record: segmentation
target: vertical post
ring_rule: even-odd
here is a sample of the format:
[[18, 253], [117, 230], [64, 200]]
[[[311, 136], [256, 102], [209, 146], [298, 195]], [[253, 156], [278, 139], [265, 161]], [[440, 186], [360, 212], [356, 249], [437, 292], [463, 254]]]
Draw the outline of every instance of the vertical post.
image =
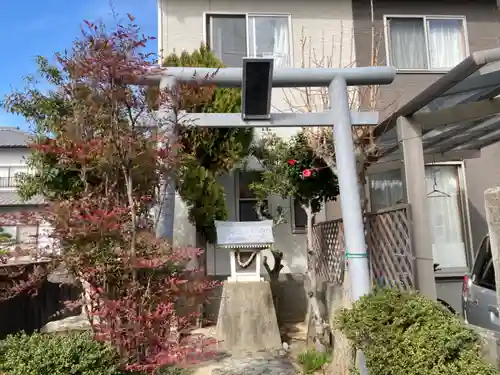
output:
[[[500, 285], [500, 211], [500, 187], [495, 187], [486, 190], [484, 193], [485, 209], [491, 248], [495, 277], [496, 285]], [[498, 314], [498, 304], [500, 304], [500, 300], [498, 297], [500, 294], [500, 288], [496, 288], [497, 302], [497, 306], [492, 307], [493, 310], [495, 307]]]
[[[368, 257], [365, 237], [359, 185], [357, 177], [356, 158], [352, 134], [352, 127], [350, 115], [350, 111], [346, 81], [343, 77], [336, 77], [329, 86], [329, 94], [330, 110], [332, 114], [334, 143], [340, 193], [340, 198], [346, 247], [346, 259], [348, 264], [350, 281], [353, 301], [371, 292]], [[363, 353], [359, 353], [359, 366], [361, 374], [366, 375], [367, 371]]]
[[333, 132], [340, 193], [340, 199], [345, 236], [346, 248], [346, 256], [349, 266], [349, 273], [351, 278], [352, 296], [355, 300], [366, 294], [370, 293], [371, 288], [368, 259], [365, 238], [363, 218], [356, 169], [356, 158], [352, 136], [352, 129], [346, 81], [343, 77], [336, 77], [329, 86], [330, 109], [334, 125]]
[[[156, 238], [166, 238], [173, 245], [174, 229], [174, 223], [176, 191], [174, 176], [170, 173], [163, 175], [163, 180], [160, 187], [160, 201], [156, 221]], [[161, 79], [160, 86], [160, 93], [166, 92], [169, 99], [167, 103], [160, 106], [159, 113], [160, 121], [165, 123], [165, 131], [162, 135], [167, 139], [160, 142], [167, 142], [173, 146], [177, 141], [177, 110], [179, 95], [177, 82], [175, 77], [171, 76], [166, 76]], [[162, 127], [161, 122], [158, 126]]]
[[261, 275], [261, 250], [257, 251], [255, 262], [256, 262], [256, 281], [260, 281], [262, 280]]
[[236, 281], [237, 281], [236, 262], [236, 251], [235, 249], [231, 249], [230, 252], [230, 268], [231, 274], [229, 280]]
[[425, 167], [421, 128], [418, 124], [412, 123], [408, 118], [402, 117], [397, 118], [397, 131], [399, 144], [402, 151], [404, 164], [404, 175], [405, 189], [408, 202], [411, 206], [412, 238], [412, 243], [415, 259], [416, 281], [416, 286], [422, 294], [432, 299], [437, 299], [434, 271], [434, 261], [433, 257], [430, 221], [428, 206], [427, 192], [425, 173]]

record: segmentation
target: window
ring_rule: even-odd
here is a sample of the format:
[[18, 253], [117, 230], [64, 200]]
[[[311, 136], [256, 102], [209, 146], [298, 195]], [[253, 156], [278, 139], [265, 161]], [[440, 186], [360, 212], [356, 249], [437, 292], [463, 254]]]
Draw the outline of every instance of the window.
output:
[[217, 15], [207, 15], [206, 21], [207, 35], [207, 43], [216, 56], [227, 66], [234, 67], [242, 67], [242, 57], [273, 57], [275, 60], [275, 67], [285, 67], [291, 64], [290, 41], [289, 16], [285, 15], [263, 15], [243, 14], [239, 15], [229, 14]]
[[[239, 188], [238, 203], [238, 207], [239, 221], [256, 221], [260, 220], [259, 216], [256, 210], [257, 199], [254, 194], [249, 187], [251, 183], [255, 182], [260, 180], [261, 176], [261, 172], [251, 171], [242, 171], [238, 173], [239, 178], [238, 181]], [[261, 212], [265, 215], [267, 213], [268, 205], [267, 199]]]
[[382, 173], [376, 174], [370, 177], [370, 187], [371, 207], [372, 211], [376, 211], [402, 203], [403, 201], [404, 188], [400, 169], [394, 170]]
[[17, 180], [16, 175], [20, 173], [27, 173], [27, 166], [15, 166], [17, 167], [9, 166], [2, 166], [0, 169], [0, 188], [8, 188], [17, 186]]
[[462, 61], [467, 55], [467, 46], [465, 26], [465, 19], [461, 17], [430, 17], [426, 16], [416, 17], [399, 17], [387, 16], [386, 19], [388, 32], [387, 37], [388, 55], [390, 64], [401, 70], [449, 70]]
[[489, 240], [489, 236], [485, 236], [482, 241], [478, 249], [471, 274], [473, 278], [478, 277], [483, 272], [485, 265], [492, 257], [490, 244]]
[[7, 243], [22, 244], [35, 244], [38, 242], [39, 228], [37, 225], [6, 225], [1, 227], [2, 238], [5, 238]]
[[[426, 178], [427, 192], [431, 193], [436, 189], [437, 193], [428, 194], [428, 203], [431, 224], [432, 246], [434, 261], [439, 264], [441, 268], [463, 268], [467, 266], [466, 255], [465, 227], [460, 182], [460, 167], [456, 165], [426, 165]], [[404, 194], [401, 169], [376, 174], [370, 177], [370, 196], [373, 211], [388, 208], [402, 202]]]
[[36, 244], [38, 239], [39, 232], [39, 228], [35, 225], [36, 226], [30, 225], [32, 226], [25, 225], [27, 226], [19, 226], [18, 229], [18, 234], [19, 242], [23, 244]]
[[485, 264], [484, 268], [478, 278], [477, 283], [478, 285], [491, 290], [496, 290], [496, 286], [495, 277], [494, 267], [492, 258], [490, 258], [490, 260]]
[[[299, 233], [301, 232], [305, 232], [307, 228], [307, 213], [297, 199], [292, 199], [293, 204], [292, 209], [292, 221], [293, 219], [292, 228], [293, 232]], [[314, 215], [313, 217], [313, 225], [314, 223]]]
[[433, 245], [432, 244], [434, 260], [442, 267], [455, 268], [467, 267], [466, 250], [464, 231], [463, 212], [458, 169], [456, 165], [435, 165], [431, 166], [426, 166], [426, 181], [428, 197]]

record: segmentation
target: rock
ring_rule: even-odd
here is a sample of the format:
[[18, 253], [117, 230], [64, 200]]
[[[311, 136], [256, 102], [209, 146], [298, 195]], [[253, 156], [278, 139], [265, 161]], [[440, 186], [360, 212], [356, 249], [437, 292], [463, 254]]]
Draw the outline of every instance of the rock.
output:
[[91, 329], [90, 323], [85, 315], [81, 314], [81, 315], [69, 317], [67, 318], [50, 322], [41, 328], [40, 332], [45, 333], [66, 333], [72, 331], [86, 331]]
[[60, 266], [59, 267], [52, 271], [48, 276], [48, 281], [52, 283], [61, 284], [66, 284], [71, 285], [76, 284], [76, 282], [73, 276], [64, 267]]
[[489, 330], [472, 325], [468, 324], [467, 326], [472, 329], [479, 334], [482, 340], [481, 347], [483, 356], [486, 361], [497, 368], [500, 368], [500, 333]]

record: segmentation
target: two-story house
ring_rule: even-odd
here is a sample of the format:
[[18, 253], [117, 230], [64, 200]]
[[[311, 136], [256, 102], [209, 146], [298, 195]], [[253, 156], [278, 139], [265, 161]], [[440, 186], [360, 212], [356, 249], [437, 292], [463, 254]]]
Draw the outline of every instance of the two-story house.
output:
[[[321, 64], [335, 67], [372, 65], [372, 46], [376, 49], [377, 65], [389, 64], [397, 68], [398, 74], [393, 84], [379, 88], [375, 101], [384, 118], [459, 63], [472, 52], [500, 46], [500, 27], [498, 6], [496, 0], [462, 1], [439, 1], [353, 0], [271, 1], [257, 0], [250, 2], [239, 0], [159, 0], [159, 49], [161, 54], [195, 50], [203, 41], [227, 66], [241, 66], [241, 58], [247, 56], [273, 56], [277, 67], [315, 66], [319, 59]], [[468, 160], [456, 159], [442, 164], [430, 159], [426, 170], [426, 179], [429, 191], [436, 187], [447, 194], [430, 204], [434, 260], [442, 269], [436, 276], [438, 295], [459, 311], [462, 278], [473, 257], [474, 250], [487, 232], [483, 200], [484, 189], [500, 183], [500, 170], [496, 165], [500, 151], [500, 145], [493, 145], [483, 150], [480, 158]], [[290, 218], [276, 230], [277, 246], [285, 251], [285, 273], [295, 276], [304, 272], [306, 264], [304, 230], [304, 217], [294, 203], [290, 201]], [[376, 168], [369, 180], [370, 199], [372, 211], [392, 206], [405, 200], [401, 168], [386, 169]], [[252, 198], [245, 187], [252, 174], [236, 173], [224, 178], [231, 220], [251, 220]], [[208, 274], [224, 276], [229, 273], [228, 256], [207, 248]], [[273, 89], [273, 106], [279, 110], [291, 110], [289, 101], [285, 100], [283, 90]], [[331, 204], [321, 214], [319, 220], [340, 217], [338, 204]], [[180, 220], [175, 224], [180, 231], [186, 228], [185, 221]], [[182, 218], [182, 205], [180, 201], [176, 209]], [[296, 129], [285, 129], [290, 133]]]
[[[380, 88], [379, 108], [388, 116], [438, 79], [472, 53], [500, 47], [500, 15], [497, 2], [493, 0], [465, 1], [412, 1], [378, 0], [373, 3], [373, 14], [370, 13], [370, 0], [352, 0], [356, 54], [358, 66], [369, 65], [372, 51], [372, 26], [375, 31], [375, 44], [378, 51], [378, 64], [390, 64], [398, 69], [394, 84]], [[440, 264], [441, 271], [436, 273], [437, 291], [439, 297], [449, 302], [459, 312], [462, 278], [473, 260], [474, 254], [487, 232], [484, 205], [484, 190], [500, 184], [500, 170], [498, 163], [500, 144], [494, 144], [481, 150], [481, 157], [473, 159], [452, 158], [444, 162], [431, 158], [426, 159], [426, 180], [429, 193], [435, 188], [444, 193], [435, 200], [436, 194], [428, 197], [431, 223], [434, 261]], [[402, 162], [399, 166], [390, 165], [391, 169], [377, 168], [378, 173], [371, 175], [370, 182], [372, 210], [382, 209], [404, 201]]]
[[[207, 44], [225, 65], [231, 67], [242, 67], [242, 57], [274, 57], [276, 67], [287, 67], [314, 66], [322, 51], [333, 51], [334, 58], [328, 62], [331, 67], [349, 66], [355, 61], [354, 49], [352, 5], [350, 0], [329, 1], [325, 0], [300, 1], [264, 0], [247, 1], [237, 0], [159, 0], [159, 29], [158, 36], [160, 55], [166, 56], [173, 52], [192, 51], [200, 47], [201, 43]], [[289, 310], [293, 316], [293, 309], [298, 306], [296, 313], [303, 314], [305, 302], [300, 284], [307, 266], [305, 227], [307, 218], [300, 206], [294, 202], [271, 198], [269, 204], [271, 210], [274, 204], [280, 204], [287, 213], [286, 223], [275, 227], [276, 248], [284, 252], [284, 267], [283, 272], [291, 282], [284, 300], [294, 301]], [[225, 190], [230, 220], [256, 220], [254, 209], [255, 199], [247, 186], [255, 179], [256, 173], [240, 171], [220, 178]], [[213, 246], [198, 244], [206, 249], [207, 273], [216, 277], [224, 277], [230, 274], [229, 256], [227, 252], [215, 250]], [[185, 208], [178, 197], [176, 205], [175, 237], [179, 243], [193, 244], [197, 235], [188, 221]], [[305, 105], [299, 94], [289, 95], [282, 89], [272, 89], [272, 112], [291, 110]], [[280, 136], [286, 137], [298, 132], [298, 128], [275, 129]], [[318, 215], [320, 220], [326, 218], [326, 209]], [[258, 169], [258, 165], [250, 162], [248, 169]]]
[[10, 234], [12, 240], [19, 245], [33, 247], [34, 244], [41, 245], [40, 239], [45, 237], [46, 226], [35, 225], [31, 225], [17, 221], [16, 218], [21, 217], [23, 212], [28, 213], [39, 210], [44, 201], [41, 197], [35, 197], [27, 201], [23, 201], [17, 193], [17, 182], [16, 175], [19, 173], [26, 173], [28, 169], [26, 163], [26, 159], [29, 155], [30, 151], [28, 147], [30, 140], [30, 134], [13, 127], [0, 127], [0, 224], [4, 232]]

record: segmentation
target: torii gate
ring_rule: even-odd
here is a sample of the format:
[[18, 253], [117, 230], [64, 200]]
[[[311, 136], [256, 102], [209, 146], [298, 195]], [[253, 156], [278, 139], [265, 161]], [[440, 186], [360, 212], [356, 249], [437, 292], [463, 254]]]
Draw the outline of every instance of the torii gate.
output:
[[[302, 127], [333, 126], [333, 132], [340, 193], [340, 199], [344, 226], [346, 249], [346, 257], [349, 261], [352, 290], [354, 300], [370, 292], [371, 287], [362, 213], [356, 170], [356, 159], [352, 135], [352, 126], [378, 125], [379, 112], [350, 112], [347, 86], [376, 85], [384, 85], [392, 83], [397, 73], [393, 67], [319, 68], [283, 68], [273, 69], [274, 58], [243, 58], [243, 68], [205, 68], [169, 67], [145, 77], [145, 83], [159, 85], [161, 89], [176, 92], [179, 84], [211, 85], [228, 88], [242, 88], [242, 114], [230, 114], [194, 113], [183, 115], [183, 118], [199, 127]], [[329, 95], [330, 109], [323, 112], [313, 113], [271, 113], [271, 88], [328, 87]], [[175, 123], [177, 114], [167, 110], [163, 114], [169, 122]], [[160, 225], [164, 231], [174, 224], [163, 221]]]

